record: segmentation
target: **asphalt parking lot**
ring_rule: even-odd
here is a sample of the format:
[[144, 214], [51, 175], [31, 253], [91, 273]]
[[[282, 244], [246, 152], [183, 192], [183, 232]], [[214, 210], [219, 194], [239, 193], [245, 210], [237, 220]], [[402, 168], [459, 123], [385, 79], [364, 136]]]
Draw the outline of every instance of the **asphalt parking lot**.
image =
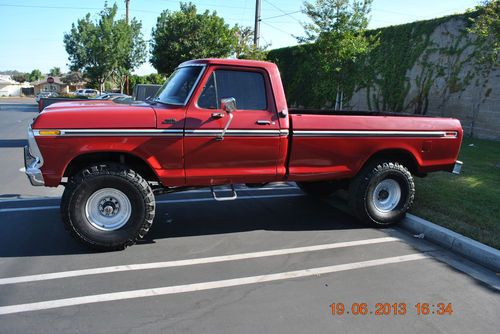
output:
[[[25, 128], [36, 112], [28, 106], [7, 109], [0, 107], [0, 242], [0, 333], [328, 333], [337, 332], [360, 333], [497, 333], [500, 325], [500, 278], [494, 273], [414, 236], [397, 227], [378, 230], [366, 227], [332, 205], [335, 200], [321, 201], [305, 196], [292, 184], [276, 184], [258, 190], [241, 187], [239, 191], [240, 200], [229, 202], [215, 202], [204, 189], [158, 197], [157, 215], [152, 229], [143, 241], [121, 252], [95, 253], [75, 242], [64, 229], [60, 220], [58, 206], [61, 189], [32, 188], [22, 173], [22, 149]], [[332, 314], [331, 303], [345, 305], [344, 314]], [[451, 312], [440, 314], [439, 303], [450, 307]], [[366, 302], [366, 314], [359, 314], [359, 305]], [[428, 313], [422, 312], [422, 304], [428, 304]]]

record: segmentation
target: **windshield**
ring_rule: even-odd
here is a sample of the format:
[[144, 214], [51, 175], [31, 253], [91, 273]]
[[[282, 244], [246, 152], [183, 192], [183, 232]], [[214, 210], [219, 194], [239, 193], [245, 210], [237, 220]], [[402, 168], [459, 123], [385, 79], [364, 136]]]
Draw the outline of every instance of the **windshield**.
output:
[[202, 66], [187, 66], [176, 69], [161, 88], [158, 91], [155, 97], [154, 101], [170, 104], [184, 105], [199, 77], [203, 68]]

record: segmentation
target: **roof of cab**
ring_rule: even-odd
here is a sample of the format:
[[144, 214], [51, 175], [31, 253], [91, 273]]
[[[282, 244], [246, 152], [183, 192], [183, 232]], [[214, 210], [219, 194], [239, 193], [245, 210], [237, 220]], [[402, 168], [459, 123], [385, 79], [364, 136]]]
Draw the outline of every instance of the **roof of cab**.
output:
[[275, 64], [270, 62], [253, 60], [235, 59], [206, 58], [208, 59], [199, 59], [191, 60], [181, 63], [179, 67], [198, 64], [206, 64], [234, 66], [257, 67], [269, 69], [277, 67]]

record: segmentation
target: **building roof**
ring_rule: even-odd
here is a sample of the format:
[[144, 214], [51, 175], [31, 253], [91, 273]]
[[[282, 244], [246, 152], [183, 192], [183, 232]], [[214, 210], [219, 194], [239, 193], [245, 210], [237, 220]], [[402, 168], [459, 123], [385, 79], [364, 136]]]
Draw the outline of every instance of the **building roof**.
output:
[[32, 84], [36, 86], [41, 84], [45, 84], [48, 83], [48, 78], [53, 78], [54, 80], [55, 81], [51, 84], [63, 85], [67, 85], [67, 84], [63, 82], [60, 76], [44, 76], [42, 79], [34, 82]]
[[0, 84], [5, 85], [19, 85], [20, 83], [12, 79], [10, 75], [0, 75]]

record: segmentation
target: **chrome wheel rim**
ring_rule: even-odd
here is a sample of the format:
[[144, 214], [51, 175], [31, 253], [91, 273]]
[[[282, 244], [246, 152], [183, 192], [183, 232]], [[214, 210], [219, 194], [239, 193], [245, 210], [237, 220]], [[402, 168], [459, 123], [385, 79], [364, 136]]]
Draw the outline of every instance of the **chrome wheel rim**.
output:
[[385, 179], [380, 182], [375, 188], [372, 195], [372, 200], [375, 207], [378, 211], [383, 212], [389, 212], [393, 210], [397, 206], [401, 199], [401, 188], [398, 182], [392, 179]]
[[128, 197], [124, 193], [117, 189], [111, 188], [105, 188], [97, 190], [88, 199], [85, 206], [85, 211], [86, 217], [90, 224], [97, 229], [104, 231], [113, 231], [119, 229], [125, 225], [131, 216], [131, 203]]

